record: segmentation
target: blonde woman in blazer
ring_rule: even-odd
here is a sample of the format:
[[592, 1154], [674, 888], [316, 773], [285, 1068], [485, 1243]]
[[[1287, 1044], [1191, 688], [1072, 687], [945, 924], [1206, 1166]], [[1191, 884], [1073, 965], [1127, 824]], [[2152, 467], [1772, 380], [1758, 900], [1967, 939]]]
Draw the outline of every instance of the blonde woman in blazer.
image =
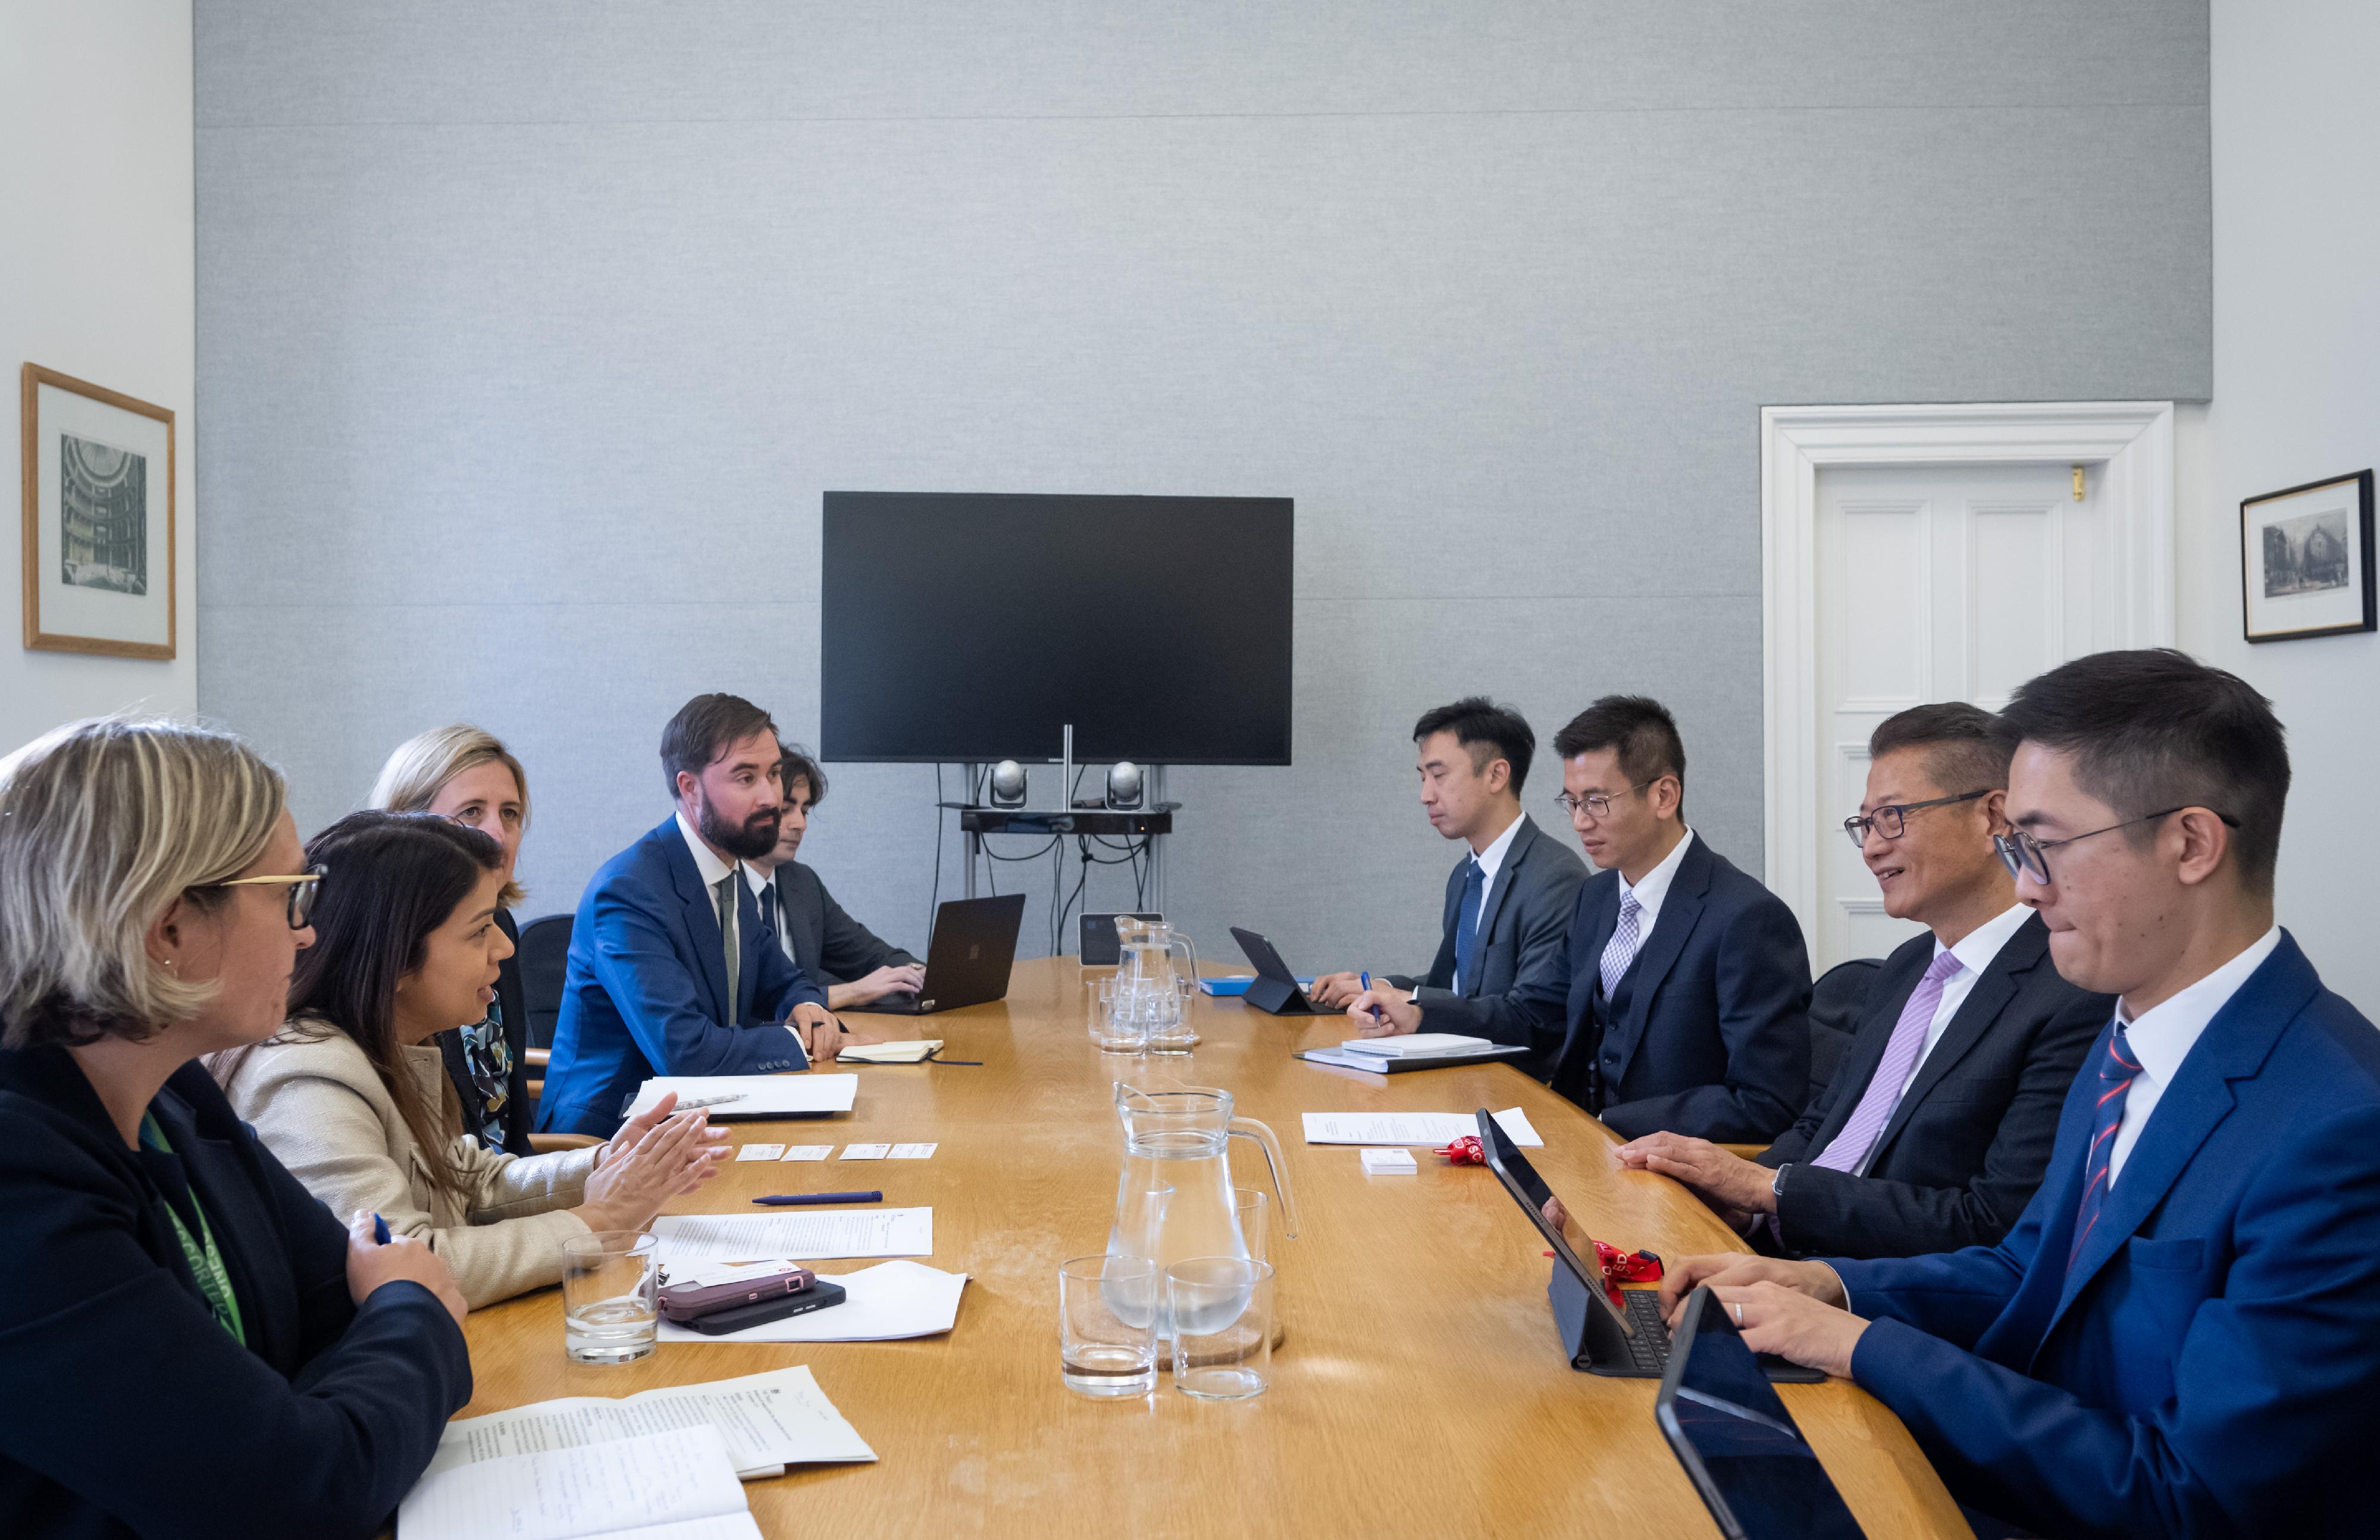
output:
[[422, 1239], [443, 1259], [473, 1308], [560, 1280], [565, 1240], [594, 1231], [640, 1230], [666, 1203], [715, 1174], [724, 1138], [699, 1111], [673, 1117], [671, 1097], [600, 1146], [523, 1158], [487, 1149], [468, 1136], [434, 1036], [483, 1015], [510, 942], [493, 921], [504, 874], [495, 841], [437, 817], [365, 812], [339, 820], [308, 845], [308, 864], [329, 872], [313, 917], [317, 943], [301, 956], [292, 985], [289, 1022], [271, 1041], [210, 1062], [234, 1108], [289, 1170], [335, 1212], [375, 1211], [395, 1232]]

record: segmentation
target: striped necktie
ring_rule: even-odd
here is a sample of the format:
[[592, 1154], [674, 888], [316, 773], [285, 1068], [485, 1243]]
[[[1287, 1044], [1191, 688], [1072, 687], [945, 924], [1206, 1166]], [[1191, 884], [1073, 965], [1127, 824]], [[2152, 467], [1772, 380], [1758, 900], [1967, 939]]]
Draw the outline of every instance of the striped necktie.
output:
[[723, 944], [727, 990], [726, 1019], [722, 1025], [733, 1026], [736, 1023], [739, 977], [740, 952], [737, 923], [737, 902], [736, 888], [741, 879], [738, 871], [732, 870], [716, 886], [718, 918]]
[[1617, 986], [1627, 971], [1639, 949], [1641, 938], [1640, 927], [1641, 906], [1633, 892], [1622, 894], [1615, 929], [1601, 957], [1599, 970], [1606, 1000], [1615, 995]]
[[1859, 1172], [1890, 1119], [1918, 1063], [1949, 981], [1964, 969], [1956, 954], [1946, 950], [1934, 960], [1905, 1004], [1887, 1043], [1883, 1055], [1849, 1120], [1812, 1164], [1846, 1172]]
[[2085, 1182], [2068, 1263], [2070, 1273], [2103, 1209], [2105, 1197], [2111, 1182], [2110, 1159], [2130, 1085], [2143, 1067], [2130, 1049], [2121, 1021], [2116, 1023], [2106, 1051], [2098, 1065], [2095, 1134], [2085, 1160]]

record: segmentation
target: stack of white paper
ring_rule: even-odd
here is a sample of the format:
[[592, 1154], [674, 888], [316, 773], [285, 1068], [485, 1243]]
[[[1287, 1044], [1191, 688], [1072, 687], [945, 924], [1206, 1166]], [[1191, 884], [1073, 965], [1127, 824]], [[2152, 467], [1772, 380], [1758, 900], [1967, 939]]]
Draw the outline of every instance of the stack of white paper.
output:
[[821, 1115], [853, 1110], [858, 1076], [812, 1072], [766, 1075], [654, 1077], [644, 1082], [625, 1112], [630, 1118], [651, 1108], [666, 1092], [675, 1092], [681, 1103], [716, 1097], [739, 1097], [707, 1109], [712, 1121]]
[[719, 1335], [707, 1335], [665, 1320], [660, 1325], [659, 1339], [665, 1342], [706, 1343], [900, 1340], [952, 1331], [967, 1275], [949, 1273], [915, 1262], [892, 1261], [847, 1275], [818, 1274], [820, 1281], [841, 1285], [847, 1292], [844, 1304]]
[[877, 1457], [819, 1388], [808, 1366], [796, 1366], [742, 1377], [651, 1389], [621, 1400], [573, 1397], [449, 1423], [426, 1473], [432, 1476], [457, 1467], [694, 1427], [713, 1427], [722, 1438], [731, 1465], [745, 1480], [775, 1475], [793, 1463], [873, 1461]]
[[1432, 1058], [1490, 1050], [1497, 1047], [1490, 1040], [1472, 1036], [1440, 1033], [1415, 1033], [1403, 1035], [1347, 1040], [1339, 1045], [1342, 1051], [1394, 1059]]
[[747, 1261], [782, 1258], [804, 1261], [838, 1258], [931, 1255], [933, 1248], [931, 1207], [892, 1208], [859, 1208], [743, 1216], [666, 1216], [652, 1221], [662, 1264], [704, 1261]]
[[397, 1532], [403, 1540], [759, 1540], [759, 1533], [718, 1430], [702, 1425], [616, 1440], [509, 1456], [426, 1473], [399, 1505]]
[[[1303, 1116], [1306, 1143], [1371, 1146], [1441, 1146], [1479, 1131], [1474, 1113], [1437, 1112], [1306, 1112]], [[1493, 1113], [1496, 1122], [1518, 1146], [1539, 1147], [1544, 1144], [1521, 1108]]]

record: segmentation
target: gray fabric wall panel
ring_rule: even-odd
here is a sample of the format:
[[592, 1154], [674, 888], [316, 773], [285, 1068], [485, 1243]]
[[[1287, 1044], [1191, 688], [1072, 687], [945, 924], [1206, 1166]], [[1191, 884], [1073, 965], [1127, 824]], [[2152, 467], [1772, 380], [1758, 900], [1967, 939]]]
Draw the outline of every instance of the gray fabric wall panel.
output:
[[[1309, 964], [1426, 958], [1450, 853], [1415, 811], [1406, 727], [1424, 706], [1476, 688], [1520, 703], [1544, 734], [1602, 689], [1650, 689], [1677, 707], [1689, 739], [1694, 820], [1747, 870], [1761, 865], [1757, 406], [1771, 402], [2203, 397], [2209, 372], [2204, 6], [2191, 4], [1163, 6], [284, 6], [200, 0], [198, 15], [201, 706], [281, 757], [307, 828], [353, 804], [391, 745], [426, 724], [466, 716], [515, 740], [535, 776], [531, 909], [566, 906], [596, 863], [662, 815], [652, 746], [667, 712], [699, 688], [740, 688], [815, 734], [819, 495], [828, 488], [1289, 494], [1299, 502], [1295, 767], [1174, 771], [1173, 908], [1209, 947], [1252, 919]], [[900, 940], [921, 940], [934, 854], [929, 770], [840, 766], [812, 848], [839, 897]], [[1121, 905], [1129, 883], [1115, 870], [1093, 878], [1094, 906]], [[1542, 822], [1559, 771], [1548, 762], [1528, 789]]]

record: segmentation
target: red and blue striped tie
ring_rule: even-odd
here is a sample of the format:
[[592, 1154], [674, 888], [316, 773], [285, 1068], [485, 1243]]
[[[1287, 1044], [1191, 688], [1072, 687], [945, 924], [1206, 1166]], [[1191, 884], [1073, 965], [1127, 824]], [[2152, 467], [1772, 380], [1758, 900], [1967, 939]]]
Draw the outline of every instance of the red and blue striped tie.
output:
[[2110, 1159], [2131, 1083], [2143, 1068], [2131, 1053], [2120, 1022], [2115, 1027], [2099, 1067], [2095, 1134], [2086, 1158], [2085, 1182], [2069, 1260], [2070, 1273], [2100, 1215], [2110, 1182]]

